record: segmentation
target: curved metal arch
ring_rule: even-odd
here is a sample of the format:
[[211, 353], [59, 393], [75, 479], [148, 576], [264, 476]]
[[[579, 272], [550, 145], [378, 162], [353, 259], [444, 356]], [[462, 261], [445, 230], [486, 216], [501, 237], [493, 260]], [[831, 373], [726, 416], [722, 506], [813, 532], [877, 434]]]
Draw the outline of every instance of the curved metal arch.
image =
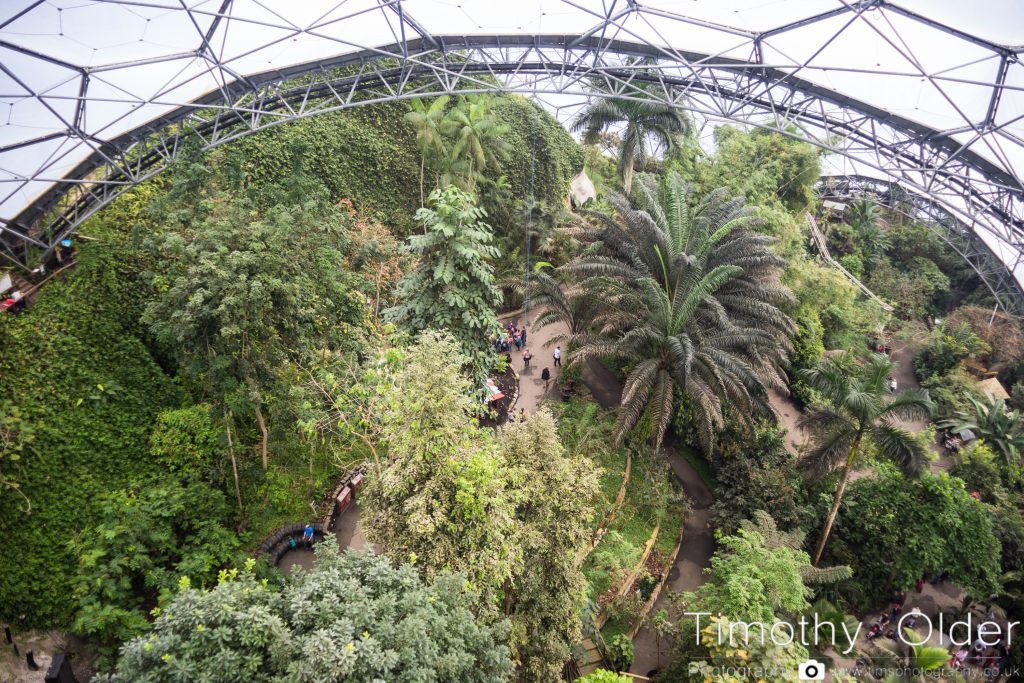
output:
[[975, 272], [995, 299], [997, 306], [1005, 312], [1017, 315], [1024, 315], [1024, 300], [1019, 287], [1004, 265], [986, 244], [965, 225], [942, 207], [939, 203], [924, 195], [911, 192], [894, 181], [857, 175], [828, 175], [822, 177], [815, 186], [815, 193], [819, 198], [846, 201], [864, 195], [871, 195], [890, 210], [898, 212], [922, 224], [939, 237], [965, 261]]
[[[130, 187], [162, 171], [179, 153], [185, 136], [196, 136], [206, 150], [286, 121], [367, 104], [436, 95], [499, 92], [632, 98], [665, 102], [711, 120], [736, 122], [781, 130], [796, 124], [809, 142], [884, 173], [913, 192], [926, 196], [973, 231], [987, 230], [1013, 253], [1014, 262], [1004, 266], [1020, 297], [1020, 285], [1012, 275], [1024, 254], [1024, 190], [1020, 181], [949, 136], [761, 64], [655, 47], [645, 43], [604, 39], [599, 35], [430, 36], [240, 79], [117, 138], [99, 145], [94, 153], [0, 231], [0, 253], [22, 267], [51, 250], [86, 219]], [[639, 56], [651, 62], [638, 65], [630, 61]]]

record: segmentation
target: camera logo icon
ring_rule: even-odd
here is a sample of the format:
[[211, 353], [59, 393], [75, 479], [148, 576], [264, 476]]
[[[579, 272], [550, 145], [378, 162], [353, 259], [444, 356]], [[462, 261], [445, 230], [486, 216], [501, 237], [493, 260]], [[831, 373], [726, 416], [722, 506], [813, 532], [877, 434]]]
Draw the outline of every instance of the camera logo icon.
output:
[[821, 681], [825, 679], [825, 666], [818, 660], [810, 659], [803, 662], [798, 665], [798, 680]]

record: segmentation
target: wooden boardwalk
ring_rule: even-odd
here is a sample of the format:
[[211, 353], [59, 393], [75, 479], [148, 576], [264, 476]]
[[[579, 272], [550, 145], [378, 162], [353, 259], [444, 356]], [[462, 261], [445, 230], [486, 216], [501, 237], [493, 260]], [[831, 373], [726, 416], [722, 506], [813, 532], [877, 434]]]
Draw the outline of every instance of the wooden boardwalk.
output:
[[831, 266], [837, 269], [865, 296], [877, 302], [882, 309], [890, 313], [894, 312], [894, 308], [874, 294], [871, 290], [832, 257], [828, 248], [826, 239], [820, 230], [814, 217], [811, 213], [805, 213], [806, 221], [811, 238], [820, 256]]

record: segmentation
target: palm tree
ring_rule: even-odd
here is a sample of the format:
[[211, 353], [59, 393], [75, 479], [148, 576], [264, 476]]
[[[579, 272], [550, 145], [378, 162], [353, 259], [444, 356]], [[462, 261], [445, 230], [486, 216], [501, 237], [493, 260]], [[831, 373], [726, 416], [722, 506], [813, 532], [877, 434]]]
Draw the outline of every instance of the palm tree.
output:
[[425, 205], [424, 182], [425, 169], [428, 158], [433, 159], [444, 159], [447, 155], [447, 146], [445, 138], [446, 120], [446, 110], [449, 99], [448, 95], [434, 98], [428, 105], [423, 99], [415, 99], [411, 100], [412, 111], [408, 112], [404, 118], [414, 129], [416, 134], [416, 143], [421, 153], [420, 184], [421, 206]]
[[[536, 309], [542, 311], [532, 324], [535, 330], [554, 324], [563, 324], [568, 329], [567, 334], [560, 334], [552, 337], [551, 342], [566, 342], [583, 334], [595, 312], [595, 301], [578, 285], [567, 282], [563, 274], [556, 270], [549, 274], [551, 263], [541, 262], [535, 265], [534, 270], [529, 277], [529, 303], [531, 310]], [[520, 284], [517, 289], [523, 289]]]
[[716, 431], [724, 425], [724, 406], [731, 405], [740, 419], [769, 414], [766, 385], [784, 389], [782, 372], [793, 324], [778, 306], [793, 300], [790, 291], [778, 281], [783, 262], [769, 248], [773, 238], [749, 230], [755, 220], [740, 198], [729, 199], [726, 189], [714, 190], [691, 208], [687, 186], [674, 172], [659, 186], [649, 177], [641, 178], [634, 207], [621, 195], [610, 195], [618, 218], [591, 212], [599, 224], [584, 231], [582, 237], [591, 243], [582, 255], [562, 268], [581, 277], [581, 295], [602, 302], [590, 325], [595, 332], [574, 335], [569, 365], [601, 356], [622, 361], [629, 367], [616, 426], [619, 440], [647, 414], [655, 447], [659, 448], [675, 410], [677, 393], [686, 397], [697, 415], [699, 441], [709, 452], [714, 446]]
[[873, 267], [882, 254], [891, 246], [888, 232], [881, 227], [882, 217], [878, 204], [866, 195], [862, 195], [850, 203], [847, 215], [849, 223], [856, 233], [865, 262], [869, 267]]
[[511, 147], [504, 137], [509, 131], [509, 127], [501, 124], [491, 112], [488, 102], [481, 97], [469, 96], [449, 116], [451, 131], [455, 141], [451, 151], [453, 163], [461, 163], [466, 173], [466, 188], [471, 192], [475, 189], [476, 179], [487, 165], [494, 166], [509, 153]]
[[888, 399], [888, 379], [897, 365], [882, 354], [873, 354], [866, 362], [862, 363], [825, 359], [816, 367], [800, 371], [800, 377], [810, 386], [821, 392], [830, 403], [828, 407], [814, 408], [801, 417], [799, 425], [809, 430], [813, 438], [813, 447], [804, 457], [803, 464], [813, 474], [821, 476], [838, 470], [842, 472], [814, 559], [815, 566], [820, 561], [850, 476], [870, 443], [878, 453], [897, 464], [909, 476], [917, 476], [923, 471], [928, 461], [926, 449], [911, 433], [895, 424], [895, 420], [926, 418], [931, 415], [932, 403], [927, 391], [915, 388], [906, 390], [892, 399]]
[[1016, 465], [1020, 452], [1024, 447], [1024, 434], [1021, 427], [1021, 412], [1018, 410], [1008, 411], [1003, 400], [988, 395], [982, 402], [967, 392], [966, 397], [973, 407], [968, 410], [957, 410], [955, 417], [938, 422], [938, 426], [957, 432], [969, 429], [984, 439], [986, 443], [998, 449], [1008, 467]]
[[666, 148], [673, 148], [678, 137], [687, 135], [691, 128], [689, 120], [681, 110], [663, 103], [619, 98], [594, 99], [579, 113], [570, 126], [572, 132], [583, 132], [586, 144], [595, 144], [598, 140], [600, 133], [610, 126], [624, 123], [625, 129], [621, 143], [618, 166], [618, 170], [622, 177], [624, 190], [627, 195], [631, 192], [634, 166], [645, 163], [649, 155], [648, 143], [652, 138]]

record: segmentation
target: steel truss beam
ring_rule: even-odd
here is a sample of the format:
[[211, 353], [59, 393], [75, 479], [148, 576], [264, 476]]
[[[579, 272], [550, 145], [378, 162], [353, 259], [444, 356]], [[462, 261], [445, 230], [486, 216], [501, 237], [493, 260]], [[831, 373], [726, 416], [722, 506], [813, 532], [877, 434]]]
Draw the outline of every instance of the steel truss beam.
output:
[[939, 237], [971, 267], [989, 290], [1001, 310], [1016, 315], [1024, 315], [1024, 298], [1017, 283], [998, 256], [968, 227], [944, 209], [942, 205], [931, 197], [910, 191], [893, 181], [857, 175], [824, 176], [815, 186], [815, 192], [820, 199], [830, 199], [845, 202], [863, 195], [872, 196], [889, 210], [898, 212], [925, 226]]
[[[1019, 180], [950, 136], [801, 79], [787, 71], [756, 63], [655, 47], [646, 43], [606, 39], [596, 32], [580, 35], [433, 36], [413, 39], [285, 69], [277, 69], [223, 85], [211, 93], [112, 140], [94, 142], [95, 152], [9, 223], [0, 223], [0, 256], [29, 269], [98, 210], [135, 185], [158, 174], [181, 153], [185, 137], [198, 139], [204, 151], [289, 121], [357, 106], [427, 96], [492, 92], [518, 92], [540, 96], [615, 97], [665, 102], [711, 121], [730, 121], [779, 130], [883, 173], [913, 194], [924, 196], [974, 234], [988, 232], [1014, 256], [1003, 268], [1016, 290], [1014, 298], [1024, 297], [1013, 274], [1024, 255], [1024, 188]], [[992, 269], [971, 262], [988, 285]], [[1001, 284], [992, 291], [999, 291], [1008, 310], [1010, 287]], [[420, 35], [412, 23], [403, 23], [408, 35]]]

